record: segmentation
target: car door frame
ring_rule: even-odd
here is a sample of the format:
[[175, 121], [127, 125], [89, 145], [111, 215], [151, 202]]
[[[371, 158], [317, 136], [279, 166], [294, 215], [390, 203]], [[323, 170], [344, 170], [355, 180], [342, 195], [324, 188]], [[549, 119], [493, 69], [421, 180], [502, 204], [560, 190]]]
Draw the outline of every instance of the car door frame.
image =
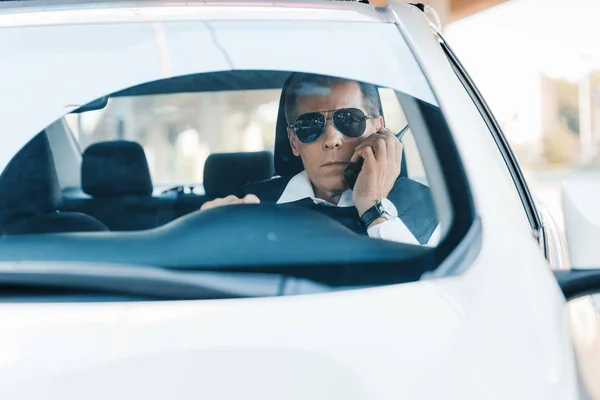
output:
[[568, 269], [568, 258], [561, 238], [561, 234], [552, 217], [547, 209], [540, 209], [536, 203], [515, 155], [510, 146], [506, 137], [503, 132], [501, 127], [476, 85], [450, 46], [442, 33], [432, 27], [439, 40], [440, 45], [452, 68], [484, 120], [497, 145], [515, 185], [531, 227], [533, 236], [539, 244], [552, 269]]

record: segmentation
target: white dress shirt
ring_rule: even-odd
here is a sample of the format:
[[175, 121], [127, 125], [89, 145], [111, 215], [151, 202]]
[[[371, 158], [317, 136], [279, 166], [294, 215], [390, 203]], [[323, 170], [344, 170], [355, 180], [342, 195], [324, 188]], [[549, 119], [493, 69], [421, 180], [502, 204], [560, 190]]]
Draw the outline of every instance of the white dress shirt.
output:
[[[367, 229], [368, 237], [375, 238], [418, 245], [418, 241], [402, 221], [397, 217], [372, 226]], [[316, 198], [312, 184], [305, 170], [304, 170], [292, 178], [288, 183], [282, 194], [277, 202], [279, 204], [292, 202], [307, 198], [311, 198], [316, 204], [322, 204], [332, 206], [336, 206], [324, 200]], [[354, 206], [352, 198], [352, 190], [349, 189], [343, 192], [337, 205], [337, 207], [350, 207]], [[434, 246], [438, 244], [440, 233], [440, 225], [438, 224], [426, 245], [430, 246]]]

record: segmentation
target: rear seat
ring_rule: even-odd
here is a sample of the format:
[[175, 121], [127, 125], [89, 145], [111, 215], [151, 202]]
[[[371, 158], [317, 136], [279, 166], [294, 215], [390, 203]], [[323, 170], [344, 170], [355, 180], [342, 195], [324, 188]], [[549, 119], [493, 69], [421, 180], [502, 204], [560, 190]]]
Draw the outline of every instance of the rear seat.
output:
[[204, 170], [205, 195], [187, 194], [169, 194], [152, 196], [153, 186], [143, 148], [138, 143], [125, 141], [98, 142], [84, 151], [81, 171], [82, 189], [84, 193], [78, 195], [69, 190], [64, 192], [63, 211], [78, 211], [94, 217], [106, 224], [111, 231], [127, 231], [149, 229], [159, 226], [188, 213], [198, 210], [206, 201], [231, 194], [242, 195], [244, 184], [270, 178], [273, 174], [273, 157], [270, 152], [213, 154], [208, 157]]
[[157, 216], [162, 208], [173, 208], [173, 200], [156, 198], [152, 196], [153, 186], [143, 148], [138, 143], [125, 141], [111, 141], [93, 144], [87, 148], [83, 154], [81, 169], [81, 184], [84, 196], [73, 196], [71, 192], [64, 192], [64, 209], [82, 212], [98, 219], [107, 225], [110, 230], [121, 231], [150, 229], [158, 225]]
[[262, 151], [260, 152], [230, 153], [218, 153], [210, 155], [206, 160], [204, 172], [204, 185], [206, 193], [213, 198], [218, 197], [224, 197], [232, 194], [240, 197], [244, 195], [244, 186], [249, 183], [261, 181], [273, 177], [274, 173], [274, 164], [272, 152]]
[[244, 186], [249, 183], [261, 181], [272, 177], [274, 173], [273, 153], [266, 151], [258, 152], [220, 153], [211, 154], [206, 160], [204, 168], [204, 182], [205, 196], [182, 194], [177, 199], [175, 210], [175, 218], [197, 210], [208, 200], [233, 195], [240, 197], [244, 195]]

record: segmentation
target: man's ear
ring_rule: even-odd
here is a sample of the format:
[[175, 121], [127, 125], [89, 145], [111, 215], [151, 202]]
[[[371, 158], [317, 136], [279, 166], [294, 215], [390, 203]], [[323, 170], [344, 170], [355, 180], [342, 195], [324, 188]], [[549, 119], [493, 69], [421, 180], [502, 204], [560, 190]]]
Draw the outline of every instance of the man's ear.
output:
[[382, 116], [380, 116], [374, 119], [374, 123], [375, 127], [377, 130], [382, 127], [386, 127], [385, 126], [384, 120]]
[[298, 147], [297, 138], [295, 134], [290, 128], [286, 128], [288, 136], [288, 137], [293, 154], [298, 157], [300, 154]]

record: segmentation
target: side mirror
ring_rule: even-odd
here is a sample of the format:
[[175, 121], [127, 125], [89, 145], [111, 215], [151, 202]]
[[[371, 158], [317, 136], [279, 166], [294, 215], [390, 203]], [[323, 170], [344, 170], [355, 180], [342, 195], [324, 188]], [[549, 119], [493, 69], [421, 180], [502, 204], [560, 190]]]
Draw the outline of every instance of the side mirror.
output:
[[579, 269], [600, 269], [600, 178], [586, 177], [564, 182], [562, 186], [562, 207], [565, 223], [565, 228], [570, 259], [572, 267]]
[[600, 177], [585, 176], [564, 182], [562, 186], [562, 208], [564, 217], [568, 251], [572, 270], [555, 271], [555, 275], [567, 300], [589, 294], [600, 292]]

